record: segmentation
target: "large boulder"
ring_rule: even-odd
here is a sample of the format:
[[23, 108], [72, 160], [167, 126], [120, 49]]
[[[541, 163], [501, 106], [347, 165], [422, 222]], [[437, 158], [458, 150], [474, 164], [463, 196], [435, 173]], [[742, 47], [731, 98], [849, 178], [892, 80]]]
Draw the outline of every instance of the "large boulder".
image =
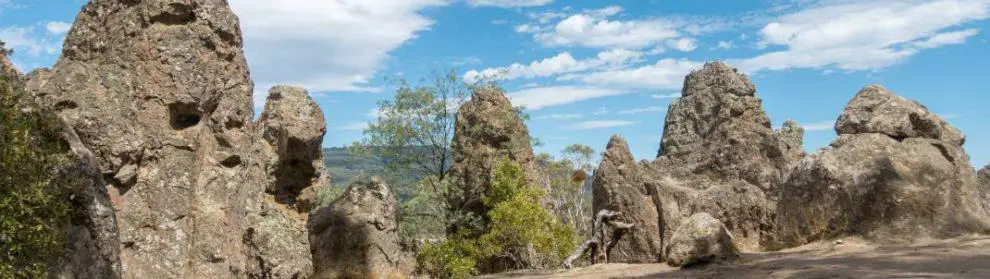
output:
[[411, 274], [412, 268], [411, 257], [400, 248], [395, 216], [396, 202], [394, 197], [386, 184], [382, 179], [375, 177], [370, 179], [356, 181], [344, 192], [342, 196], [317, 212], [310, 218], [308, 223], [309, 237], [315, 272], [314, 278], [404, 278]]
[[[169, 278], [306, 277], [310, 260], [305, 248], [304, 215], [296, 212], [296, 199], [285, 200], [265, 195], [270, 181], [288, 181], [286, 172], [270, 171], [291, 158], [312, 159], [319, 155], [294, 157], [280, 153], [283, 145], [266, 143], [254, 127], [252, 103], [253, 86], [242, 50], [242, 41], [238, 21], [225, 0], [159, 0], [149, 1], [93, 0], [83, 7], [65, 40], [62, 56], [51, 70], [36, 71], [26, 85], [41, 105], [55, 111], [78, 133], [81, 143], [94, 153], [101, 176], [105, 178], [120, 230], [120, 255], [125, 278]], [[283, 109], [274, 110], [293, 120], [296, 113], [313, 115], [311, 111], [299, 112]], [[295, 243], [283, 250], [266, 249], [281, 243]], [[306, 192], [297, 184], [287, 188], [294, 193]], [[311, 146], [314, 135], [299, 133]], [[299, 181], [314, 180], [318, 176], [307, 176]], [[273, 153], [285, 157], [272, 161]]]
[[612, 136], [599, 166], [595, 171], [593, 179], [593, 212], [599, 212], [603, 210], [622, 212], [622, 221], [634, 224], [631, 228], [610, 246], [605, 251], [609, 262], [632, 263], [660, 263], [663, 246], [659, 225], [660, 217], [652, 196], [643, 180], [643, 175], [631, 154], [625, 140], [618, 136]]
[[732, 236], [723, 223], [706, 213], [697, 213], [686, 219], [676, 230], [667, 248], [666, 261], [669, 265], [674, 267], [733, 260], [739, 257], [739, 251], [734, 244]]
[[973, 169], [962, 147], [964, 136], [916, 102], [907, 101], [879, 86], [868, 86], [859, 92], [850, 102], [836, 124], [836, 129], [840, 136], [829, 146], [809, 156], [797, 165], [781, 188], [777, 219], [781, 248], [800, 245], [813, 241], [850, 234], [860, 235], [870, 239], [887, 242], [906, 242], [919, 239], [947, 237], [970, 232], [987, 232], [990, 227], [990, 220], [984, 194], [977, 185]]
[[840, 135], [872, 133], [883, 134], [896, 139], [915, 138], [924, 138], [935, 139], [959, 145], [964, 145], [965, 137], [962, 132], [928, 111], [926, 107], [914, 101], [909, 100], [891, 93], [884, 88], [877, 85], [871, 85], [862, 89], [846, 107], [838, 119], [835, 125], [836, 132]]
[[454, 193], [448, 196], [448, 203], [454, 211], [454, 223], [449, 229], [453, 232], [462, 228], [478, 231], [488, 222], [486, 214], [490, 209], [483, 204], [481, 197], [489, 193], [493, 171], [501, 160], [512, 160], [522, 166], [528, 182], [539, 187], [549, 187], [537, 168], [528, 130], [516, 109], [511, 104], [508, 97], [499, 88], [487, 87], [472, 91], [471, 100], [462, 105], [457, 113], [452, 149], [453, 162], [448, 175]]

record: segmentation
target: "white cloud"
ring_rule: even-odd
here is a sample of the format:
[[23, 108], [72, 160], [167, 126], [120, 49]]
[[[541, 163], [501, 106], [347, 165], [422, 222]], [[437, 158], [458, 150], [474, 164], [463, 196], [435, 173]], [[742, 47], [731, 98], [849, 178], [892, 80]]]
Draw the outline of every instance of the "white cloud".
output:
[[636, 114], [654, 112], [661, 112], [663, 111], [667, 108], [663, 106], [649, 106], [651, 107], [639, 108], [632, 109], [626, 110], [622, 110], [617, 113], [624, 114]]
[[734, 46], [732, 42], [730, 41], [719, 41], [716, 46], [715, 49], [732, 49]]
[[638, 123], [633, 121], [617, 120], [596, 120], [592, 121], [587, 121], [574, 124], [567, 127], [568, 130], [589, 130], [609, 128], [619, 127], [632, 125]]
[[45, 26], [48, 32], [54, 35], [59, 35], [66, 32], [67, 31], [71, 28], [71, 24], [66, 22], [56, 21], [52, 21], [54, 22], [48, 22]]
[[580, 118], [584, 116], [581, 114], [553, 114], [549, 115], [545, 115], [533, 118], [536, 119], [556, 119], [560, 120], [571, 119]]
[[541, 6], [549, 4], [553, 2], [553, 0], [468, 0], [469, 5], [474, 6], [489, 6], [506, 8], [519, 7], [528, 7]]
[[804, 129], [806, 131], [813, 132], [834, 130], [834, 121], [823, 121], [821, 122], [811, 123], [809, 124], [801, 125]]
[[25, 54], [32, 56], [53, 55], [59, 53], [60, 49], [61, 37], [57, 37], [41, 32], [36, 32], [35, 26], [30, 26], [24, 27], [14, 26], [12, 27], [0, 27], [0, 41], [4, 41], [6, 48], [15, 50], [15, 55]]
[[268, 1], [264, 0], [231, 0], [230, 5], [239, 17], [245, 40], [245, 50], [256, 83], [263, 88], [275, 84], [294, 84], [304, 86], [315, 92], [326, 91], [374, 91], [366, 85], [388, 57], [388, 53], [415, 37], [417, 32], [427, 30], [434, 22], [418, 13], [424, 8], [448, 4], [447, 0], [379, 0], [373, 1], [355, 0], [320, 1], [298, 0]]
[[629, 93], [626, 91], [607, 88], [564, 86], [553, 86], [549, 87], [539, 87], [523, 89], [509, 94], [510, 99], [514, 105], [520, 105], [524, 106], [529, 110], [537, 110], [548, 107], [556, 106], [603, 97], [619, 95]]
[[770, 52], [753, 58], [736, 62], [742, 69], [751, 72], [767, 69], [774, 70], [794, 68], [812, 68], [833, 67], [844, 70], [868, 70], [884, 68], [901, 62], [924, 48], [963, 42], [974, 30], [944, 33], [944, 29], [990, 17], [990, 1], [982, 0], [889, 0], [885, 1], [862, 1], [858, 2], [842, 1], [813, 5], [809, 8], [781, 17], [765, 26], [761, 32], [760, 46], [785, 46], [786, 50]]
[[673, 93], [667, 94], [653, 94], [652, 93], [651, 98], [656, 99], [672, 99], [681, 97], [681, 93], [677, 92]]
[[684, 52], [689, 52], [695, 50], [697, 47], [695, 40], [690, 38], [681, 38], [676, 40], [670, 40], [667, 42], [668, 46], [674, 49]]
[[966, 30], [950, 32], [940, 33], [928, 38], [926, 40], [914, 43], [915, 46], [923, 49], [936, 48], [948, 45], [964, 43], [968, 38], [977, 35], [980, 29], [972, 28]]
[[600, 85], [601, 86], [606, 85], [637, 88], [656, 88], [669, 89], [680, 88], [683, 83], [683, 79], [690, 71], [700, 67], [704, 64], [683, 59], [679, 60], [669, 58], [660, 60], [654, 64], [639, 67], [624, 69], [607, 70], [581, 75], [570, 75], [562, 77], [563, 80], [578, 80], [588, 84]]
[[349, 124], [335, 127], [335, 129], [339, 130], [352, 131], [358, 131], [366, 129], [368, 127], [368, 123], [366, 122], [355, 122]]
[[621, 7], [615, 6], [610, 6], [602, 9], [587, 11], [571, 15], [553, 25], [527, 28], [524, 33], [534, 33], [534, 39], [545, 46], [579, 46], [595, 48], [616, 48], [639, 49], [653, 46], [665, 41], [681, 37], [681, 33], [677, 29], [682, 25], [676, 22], [662, 19], [633, 20], [625, 21], [607, 19], [622, 11]]
[[490, 68], [479, 71], [475, 70], [470, 70], [463, 75], [466, 82], [474, 82], [480, 79], [491, 78], [510, 80], [522, 78], [530, 79], [534, 78], [551, 76], [568, 73], [579, 72], [602, 67], [619, 67], [639, 61], [643, 55], [641, 52], [622, 49], [615, 49], [598, 53], [596, 57], [579, 60], [575, 59], [570, 53], [564, 52], [552, 57], [537, 61], [534, 61], [527, 65], [519, 63], [515, 63], [507, 67], [494, 68]]

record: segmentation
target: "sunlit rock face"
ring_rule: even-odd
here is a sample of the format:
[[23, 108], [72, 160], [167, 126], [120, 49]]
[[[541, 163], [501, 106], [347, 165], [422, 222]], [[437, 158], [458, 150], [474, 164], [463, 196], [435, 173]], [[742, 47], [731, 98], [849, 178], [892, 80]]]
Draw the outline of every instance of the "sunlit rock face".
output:
[[[310, 152], [267, 141], [256, 126], [274, 127], [273, 119], [301, 119], [275, 108], [265, 124], [252, 124], [252, 84], [243, 53], [238, 20], [224, 0], [156, 0], [152, 1], [94, 0], [84, 6], [65, 41], [62, 56], [51, 70], [37, 71], [28, 82], [28, 89], [42, 104], [56, 111], [78, 134], [83, 145], [93, 151], [116, 212], [120, 231], [120, 256], [125, 278], [231, 278], [251, 276], [273, 278], [307, 277], [312, 271], [303, 224], [307, 215], [298, 212], [298, 198], [276, 198], [278, 191], [266, 192], [270, 181], [292, 181], [290, 168], [271, 167], [285, 162], [272, 158], [272, 152]], [[299, 172], [317, 182], [293, 184], [290, 192], [295, 195], [307, 194], [306, 188], [321, 184], [316, 165], [313, 172]], [[301, 135], [308, 145], [320, 146], [323, 130], [318, 127], [316, 134]], [[280, 124], [289, 136], [296, 137], [290, 124]], [[318, 152], [309, 156], [297, 156], [293, 159], [318, 160]], [[305, 117], [323, 119], [318, 109]], [[276, 244], [283, 250], [267, 249]]]
[[860, 235], [873, 240], [885, 242], [908, 242], [921, 239], [950, 237], [956, 235], [975, 232], [987, 232], [990, 227], [986, 190], [979, 186], [972, 166], [962, 147], [965, 138], [960, 131], [952, 127], [918, 103], [900, 97], [879, 86], [872, 85], [864, 88], [852, 99], [838, 119], [836, 127], [839, 137], [829, 146], [809, 156], [798, 164], [781, 187], [781, 199], [778, 205], [778, 224], [782, 247], [796, 246], [817, 240], [848, 234]]

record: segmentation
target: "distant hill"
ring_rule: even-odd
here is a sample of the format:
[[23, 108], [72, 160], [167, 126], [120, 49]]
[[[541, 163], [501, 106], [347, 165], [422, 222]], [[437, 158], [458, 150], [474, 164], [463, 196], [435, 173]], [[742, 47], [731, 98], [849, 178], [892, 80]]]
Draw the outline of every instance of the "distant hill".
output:
[[353, 178], [358, 176], [363, 173], [369, 175], [383, 175], [385, 172], [384, 161], [360, 157], [349, 153], [346, 147], [332, 147], [330, 148], [324, 148], [323, 151], [325, 165], [331, 174], [332, 179], [334, 184], [341, 185], [347, 185]]

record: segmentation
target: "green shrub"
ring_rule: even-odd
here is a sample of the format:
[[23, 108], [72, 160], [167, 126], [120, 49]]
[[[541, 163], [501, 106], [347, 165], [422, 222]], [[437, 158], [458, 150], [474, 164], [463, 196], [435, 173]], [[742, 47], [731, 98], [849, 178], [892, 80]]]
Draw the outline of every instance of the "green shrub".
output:
[[497, 271], [512, 269], [532, 268], [547, 269], [559, 265], [574, 248], [574, 233], [573, 229], [560, 223], [557, 218], [542, 206], [540, 201], [548, 196], [543, 189], [528, 184], [522, 169], [517, 163], [510, 161], [502, 161], [495, 173], [490, 194], [482, 199], [492, 210], [487, 213], [490, 219], [488, 231], [479, 238], [481, 256], [488, 264], [487, 269]]
[[438, 243], [428, 243], [424, 245], [417, 255], [418, 272], [428, 275], [433, 278], [452, 278], [456, 279], [465, 278], [469, 278], [478, 274], [477, 266], [478, 248], [475, 240], [469, 238], [467, 232], [462, 231], [442, 242]]
[[71, 214], [70, 192], [67, 185], [56, 184], [51, 181], [56, 166], [68, 162], [68, 147], [59, 138], [61, 127], [53, 115], [40, 113], [37, 109], [25, 110], [25, 94], [18, 87], [18, 82], [9, 77], [0, 77], [0, 278], [43, 278], [50, 263], [60, 255], [64, 246], [64, 233]]
[[497, 272], [514, 269], [533, 268], [542, 269], [553, 268], [560, 264], [574, 247], [574, 233], [573, 229], [560, 223], [557, 218], [542, 206], [541, 202], [548, 194], [543, 190], [527, 183], [522, 167], [513, 161], [503, 160], [496, 168], [489, 193], [481, 198], [486, 206], [492, 209], [486, 214], [490, 220], [485, 231], [478, 234], [461, 230], [441, 243], [424, 245], [417, 257], [420, 271], [435, 278], [461, 278], [476, 274], [480, 271]]

